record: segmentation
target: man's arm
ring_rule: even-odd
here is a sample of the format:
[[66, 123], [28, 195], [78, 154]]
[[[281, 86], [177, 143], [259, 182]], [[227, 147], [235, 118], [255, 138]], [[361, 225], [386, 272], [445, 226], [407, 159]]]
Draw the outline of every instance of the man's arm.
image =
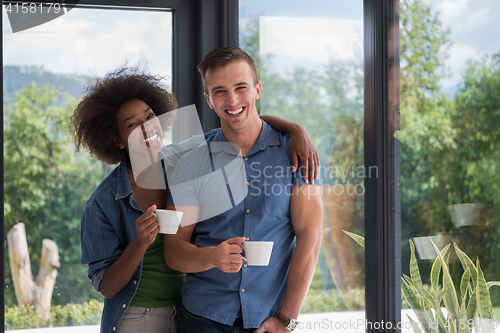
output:
[[[314, 185], [293, 185], [290, 206], [291, 219], [296, 237], [296, 246], [291, 261], [285, 295], [280, 312], [287, 317], [296, 319], [297, 318], [313, 277], [321, 245], [322, 223], [323, 213], [320, 192], [320, 186]], [[275, 317], [267, 319], [254, 333], [273, 332], [289, 332], [278, 321]]]
[[299, 156], [302, 163], [302, 175], [306, 183], [314, 183], [314, 179], [318, 179], [318, 173], [320, 165], [319, 158], [315, 147], [304, 125], [299, 123], [292, 122], [275, 116], [263, 115], [259, 117], [270, 125], [270, 126], [279, 131], [291, 134], [290, 146], [293, 171], [295, 171], [298, 167], [298, 158]]
[[176, 235], [164, 234], [164, 258], [167, 265], [172, 269], [187, 273], [195, 273], [205, 271], [215, 267], [224, 272], [229, 273], [234, 273], [240, 271], [242, 264], [242, 259], [240, 255], [242, 249], [238, 244], [243, 243], [246, 239], [243, 237], [231, 238], [221, 243], [217, 246], [207, 247], [199, 247], [191, 243], [190, 240], [198, 220], [199, 210], [199, 206], [185, 206], [179, 207], [171, 206], [167, 206], [167, 209], [180, 211], [184, 212], [182, 219], [182, 224], [185, 227], [180, 227]]

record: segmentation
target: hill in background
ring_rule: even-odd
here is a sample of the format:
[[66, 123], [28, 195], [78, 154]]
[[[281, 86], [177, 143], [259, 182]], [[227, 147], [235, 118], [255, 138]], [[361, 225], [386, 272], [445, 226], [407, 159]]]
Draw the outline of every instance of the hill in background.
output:
[[91, 78], [86, 76], [58, 74], [55, 74], [44, 70], [43, 67], [33, 66], [3, 66], [3, 103], [4, 107], [12, 103], [12, 95], [14, 92], [24, 88], [34, 81], [39, 86], [46, 84], [50, 84], [62, 93], [55, 102], [53, 106], [63, 106], [65, 102], [63, 95], [66, 93], [76, 98], [80, 97], [85, 86], [87, 85]]

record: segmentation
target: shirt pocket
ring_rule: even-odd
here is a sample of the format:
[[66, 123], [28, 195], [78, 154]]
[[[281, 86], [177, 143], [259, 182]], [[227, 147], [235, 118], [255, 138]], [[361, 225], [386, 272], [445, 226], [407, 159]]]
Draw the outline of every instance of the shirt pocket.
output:
[[281, 216], [279, 217], [289, 216], [292, 179], [291, 173], [286, 171], [281, 172], [281, 168], [272, 172], [263, 173], [264, 178], [263, 183], [264, 185], [263, 192], [265, 199], [265, 213], [269, 216], [274, 217]]

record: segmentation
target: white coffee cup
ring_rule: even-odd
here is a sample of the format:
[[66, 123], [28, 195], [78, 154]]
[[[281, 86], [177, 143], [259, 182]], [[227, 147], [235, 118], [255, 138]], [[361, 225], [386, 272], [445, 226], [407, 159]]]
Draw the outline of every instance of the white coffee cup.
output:
[[270, 241], [246, 241], [240, 245], [243, 249], [246, 255], [241, 257], [246, 261], [248, 265], [253, 266], [268, 266], [271, 255], [274, 242]]
[[155, 213], [160, 230], [159, 232], [163, 234], [176, 234], [181, 220], [182, 218], [183, 212], [170, 210], [158, 209], [155, 212]]

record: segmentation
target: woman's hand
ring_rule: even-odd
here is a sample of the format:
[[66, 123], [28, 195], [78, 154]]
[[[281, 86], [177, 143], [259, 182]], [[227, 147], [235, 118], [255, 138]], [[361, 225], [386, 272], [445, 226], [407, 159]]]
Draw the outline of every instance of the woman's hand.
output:
[[154, 213], [158, 207], [156, 205], [152, 205], [152, 206], [148, 208], [146, 212], [142, 215], [135, 221], [136, 227], [136, 237], [139, 242], [148, 246], [153, 243], [156, 237], [159, 232], [159, 228], [158, 223], [156, 217]]
[[153, 213], [158, 206], [153, 205], [135, 221], [136, 227], [136, 235], [131, 241], [117, 260], [107, 267], [105, 271], [99, 287], [99, 291], [101, 295], [109, 299], [113, 298], [132, 278], [135, 272], [150, 244], [154, 242], [155, 238], [159, 231], [158, 223]]
[[318, 179], [318, 173], [320, 165], [318, 154], [310, 136], [309, 135], [304, 125], [296, 123], [291, 132], [291, 139], [290, 143], [292, 166], [294, 172], [298, 167], [298, 158], [299, 156], [302, 164], [301, 170], [305, 183], [314, 183], [314, 179]]
[[314, 183], [314, 179], [318, 179], [318, 173], [320, 165], [319, 158], [315, 147], [304, 125], [274, 116], [266, 115], [259, 116], [272, 127], [276, 130], [291, 134], [291, 139], [290, 143], [291, 149], [291, 155], [293, 171], [295, 172], [298, 167], [298, 158], [299, 156], [302, 164], [301, 172], [305, 182], [308, 183]]

